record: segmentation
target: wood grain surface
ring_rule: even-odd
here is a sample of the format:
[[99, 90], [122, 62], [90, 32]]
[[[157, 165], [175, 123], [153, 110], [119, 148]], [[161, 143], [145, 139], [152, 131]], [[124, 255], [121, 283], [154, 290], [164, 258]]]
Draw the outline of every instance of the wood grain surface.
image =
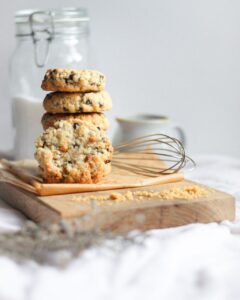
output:
[[[37, 196], [30, 192], [24, 191], [7, 183], [0, 182], [0, 197], [8, 203], [19, 210], [29, 218], [38, 223], [58, 222], [62, 219], [80, 218], [83, 229], [99, 228], [105, 230], [111, 230], [117, 232], [127, 232], [134, 229], [138, 229], [143, 231], [156, 228], [162, 228], [178, 226], [191, 223], [200, 223], [218, 222], [225, 220], [234, 220], [235, 216], [235, 200], [231, 195], [215, 190], [211, 189], [207, 196], [191, 199], [166, 200], [154, 198], [145, 199], [140, 201], [136, 199], [124, 201], [107, 200], [98, 206], [97, 200], [84, 203], [78, 199], [87, 195], [108, 195], [113, 191], [106, 191], [64, 195], [46, 196]], [[182, 188], [191, 185], [202, 185], [185, 180], [180, 182], [141, 188], [125, 189], [117, 190], [121, 193], [125, 193], [129, 190], [134, 191], [138, 191], [142, 190], [147, 191], [162, 191], [174, 187]]]

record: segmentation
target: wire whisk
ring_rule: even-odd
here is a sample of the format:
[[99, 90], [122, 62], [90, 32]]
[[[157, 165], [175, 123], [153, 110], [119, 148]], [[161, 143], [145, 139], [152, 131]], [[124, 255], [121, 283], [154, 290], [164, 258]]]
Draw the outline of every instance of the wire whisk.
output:
[[131, 171], [131, 172], [152, 177], [171, 174], [178, 172], [188, 164], [190, 164], [195, 167], [195, 162], [190, 157], [186, 155], [184, 147], [178, 139], [162, 134], [152, 134], [136, 138], [114, 147], [114, 152], [112, 164], [119, 168]]

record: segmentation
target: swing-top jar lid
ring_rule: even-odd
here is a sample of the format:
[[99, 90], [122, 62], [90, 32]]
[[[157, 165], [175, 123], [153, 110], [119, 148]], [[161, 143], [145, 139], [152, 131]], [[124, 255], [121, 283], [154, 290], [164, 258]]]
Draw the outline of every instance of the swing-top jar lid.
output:
[[88, 24], [89, 20], [89, 17], [86, 9], [82, 8], [60, 8], [62, 9], [44, 10], [33, 9], [23, 10], [17, 11], [15, 14], [16, 36], [26, 36], [33, 35], [33, 32], [38, 31], [46, 30], [50, 31], [52, 35], [71, 34], [88, 34], [89, 30]]

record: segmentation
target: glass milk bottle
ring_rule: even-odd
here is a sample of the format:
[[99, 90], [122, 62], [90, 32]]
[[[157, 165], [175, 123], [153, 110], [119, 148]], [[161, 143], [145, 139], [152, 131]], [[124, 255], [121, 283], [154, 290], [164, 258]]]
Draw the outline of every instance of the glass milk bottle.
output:
[[15, 130], [14, 157], [16, 159], [33, 158], [34, 152], [34, 142], [42, 131], [41, 122], [41, 118], [44, 112], [42, 104], [46, 92], [42, 91], [40, 86], [45, 73], [48, 68], [67, 68], [80, 69], [89, 68], [88, 46], [89, 24], [89, 19], [87, 15], [86, 10], [77, 8], [65, 9], [46, 11], [27, 10], [17, 12], [15, 16], [16, 32], [16, 48], [10, 62], [10, 84], [12, 99], [12, 113], [13, 125]]

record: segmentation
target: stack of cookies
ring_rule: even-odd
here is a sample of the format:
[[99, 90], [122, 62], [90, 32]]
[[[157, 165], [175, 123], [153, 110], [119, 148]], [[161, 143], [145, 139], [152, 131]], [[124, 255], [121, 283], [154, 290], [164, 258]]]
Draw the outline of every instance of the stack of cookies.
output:
[[36, 141], [36, 148], [35, 157], [39, 163], [40, 170], [45, 181], [49, 183], [94, 183], [98, 182], [111, 171], [111, 162], [113, 149], [110, 141], [106, 135], [106, 131], [109, 126], [108, 121], [103, 112], [110, 109], [112, 105], [110, 96], [104, 89], [106, 80], [104, 75], [98, 71], [86, 70], [50, 69], [46, 73], [42, 83], [42, 89], [48, 91], [53, 91], [46, 95], [43, 104], [46, 111], [42, 118], [42, 124], [45, 131]]

